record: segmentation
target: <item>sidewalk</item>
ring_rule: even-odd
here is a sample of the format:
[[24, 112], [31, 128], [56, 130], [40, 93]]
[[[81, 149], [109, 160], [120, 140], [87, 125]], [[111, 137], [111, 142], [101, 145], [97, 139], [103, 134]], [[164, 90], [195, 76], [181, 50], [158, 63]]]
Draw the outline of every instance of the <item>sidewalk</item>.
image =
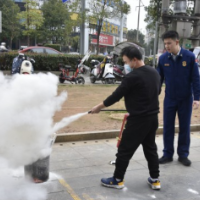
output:
[[[162, 186], [161, 191], [153, 191], [147, 184], [148, 173], [146, 161], [141, 146], [137, 151], [130, 162], [125, 178], [125, 188], [120, 190], [102, 187], [99, 180], [103, 177], [109, 177], [113, 175], [114, 166], [109, 164], [109, 161], [115, 160], [116, 146], [116, 139], [95, 140], [63, 143], [58, 143], [54, 144], [50, 164], [50, 172], [61, 176], [57, 180], [51, 181], [46, 185], [48, 192], [48, 200], [128, 200], [147, 200], [151, 199], [166, 200], [195, 200], [200, 199], [200, 132], [195, 132], [191, 134], [191, 146], [189, 159], [190, 158], [192, 162], [191, 167], [186, 167], [177, 162], [177, 156], [175, 153], [174, 160], [172, 163], [160, 166], [160, 178]], [[157, 135], [156, 141], [157, 141], [159, 156], [162, 156], [162, 147], [163, 149], [162, 135]], [[177, 134], [175, 140], [175, 148], [176, 150], [177, 138]]]

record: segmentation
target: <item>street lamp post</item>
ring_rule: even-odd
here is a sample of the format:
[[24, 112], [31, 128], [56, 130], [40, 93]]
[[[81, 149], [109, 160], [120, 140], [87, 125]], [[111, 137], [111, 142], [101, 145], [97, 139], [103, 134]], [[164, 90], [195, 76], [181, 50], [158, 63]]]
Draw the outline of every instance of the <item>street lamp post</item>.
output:
[[[120, 25], [120, 36], [119, 41], [122, 42], [123, 42], [123, 22], [124, 16], [123, 12], [121, 12]], [[121, 1], [122, 5], [124, 4], [124, 0]]]
[[[85, 52], [84, 53], [85, 41], [85, 21], [83, 16], [83, 20], [80, 26], [80, 53], [82, 56]], [[81, 9], [82, 15], [84, 13], [85, 9], [85, 0], [81, 0], [81, 7], [82, 11]]]
[[0, 33], [2, 33], [2, 11], [0, 11]]
[[158, 26], [159, 22], [156, 21], [155, 35], [154, 43], [154, 47], [153, 58], [153, 67], [155, 67], [155, 60], [156, 50], [157, 44], [158, 30]]
[[140, 1], [142, 0], [139, 0], [139, 4], [138, 17], [137, 30], [137, 37], [136, 38], [137, 42], [139, 42], [138, 37], [139, 33], [138, 35], [139, 30], [139, 26], [140, 14]]

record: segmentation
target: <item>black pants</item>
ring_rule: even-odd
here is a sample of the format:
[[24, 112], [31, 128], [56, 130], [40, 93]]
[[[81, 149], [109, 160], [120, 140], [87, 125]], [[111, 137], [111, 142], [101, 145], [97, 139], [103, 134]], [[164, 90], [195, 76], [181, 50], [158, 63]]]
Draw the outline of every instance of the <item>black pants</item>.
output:
[[157, 147], [155, 141], [155, 137], [156, 131], [158, 127], [158, 116], [156, 115], [149, 115], [151, 116], [128, 118], [125, 128], [123, 132], [122, 139], [118, 149], [118, 153], [116, 155], [116, 166], [114, 174], [114, 177], [120, 179], [124, 179], [124, 176], [129, 163], [129, 161], [139, 146], [141, 143], [143, 147], [144, 154], [148, 163], [149, 172], [151, 177], [154, 178], [158, 178], [159, 176], [159, 164], [158, 160]]

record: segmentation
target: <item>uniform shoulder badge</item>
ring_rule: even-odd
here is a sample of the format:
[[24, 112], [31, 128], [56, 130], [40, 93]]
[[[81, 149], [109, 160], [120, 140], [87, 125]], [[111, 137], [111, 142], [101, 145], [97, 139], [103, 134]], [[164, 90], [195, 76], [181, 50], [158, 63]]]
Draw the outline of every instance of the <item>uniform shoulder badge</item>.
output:
[[187, 64], [186, 61], [183, 61], [182, 64], [183, 67], [186, 67]]

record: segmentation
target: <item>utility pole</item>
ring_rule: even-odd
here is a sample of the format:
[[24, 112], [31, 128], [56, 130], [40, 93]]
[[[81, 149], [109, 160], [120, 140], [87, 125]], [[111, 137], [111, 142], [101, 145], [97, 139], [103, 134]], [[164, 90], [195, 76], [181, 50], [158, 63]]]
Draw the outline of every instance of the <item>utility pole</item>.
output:
[[[123, 42], [123, 22], [124, 16], [123, 12], [121, 12], [120, 25], [120, 36], [119, 41], [122, 42]], [[121, 1], [122, 5], [124, 4], [124, 0]]]
[[[83, 20], [80, 26], [80, 54], [83, 55], [84, 55], [85, 51], [84, 53], [85, 41], [85, 30], [84, 32], [85, 28], [85, 22], [84, 17], [83, 15]], [[85, 0], [81, 0], [81, 11], [84, 16], [83, 12], [84, 13], [85, 11]]]
[[158, 34], [158, 27], [159, 23], [157, 20], [156, 23], [155, 33], [154, 36], [155, 34], [154, 43], [154, 47], [153, 56], [154, 54], [153, 59], [153, 66], [155, 69], [156, 64], [155, 61], [156, 57], [155, 59], [156, 53], [157, 42]]
[[138, 13], [138, 17], [137, 30], [137, 34], [136, 39], [138, 43], [139, 41], [139, 28], [140, 14], [140, 7], [145, 6], [143, 5], [141, 6], [141, 0], [139, 0], [139, 7], [138, 5], [139, 8]]
[[0, 10], [0, 33], [2, 33], [2, 12]]
[[89, 10], [85, 7], [87, 7], [86, 0], [81, 0], [81, 6], [82, 18], [82, 22], [80, 26], [80, 54], [83, 55], [86, 53], [89, 47], [89, 32], [88, 25], [86, 23], [85, 16], [85, 12]]

